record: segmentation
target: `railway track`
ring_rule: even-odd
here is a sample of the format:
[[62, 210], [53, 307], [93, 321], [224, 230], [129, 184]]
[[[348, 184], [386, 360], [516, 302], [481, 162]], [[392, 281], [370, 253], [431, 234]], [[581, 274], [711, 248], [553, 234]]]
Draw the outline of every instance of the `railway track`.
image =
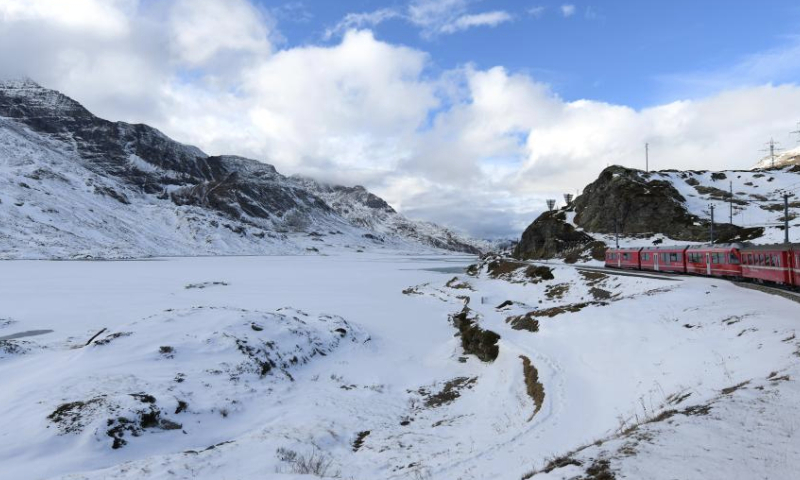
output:
[[[626, 270], [619, 270], [611, 268], [602, 267], [580, 266], [571, 265], [577, 270], [584, 271], [602, 273], [610, 275], [635, 277], [653, 279], [667, 281], [682, 281], [682, 277], [686, 277], [686, 274], [681, 274], [662, 272], [646, 272]], [[719, 277], [705, 277], [692, 275], [692, 277], [701, 278], [709, 278], [728, 281], [739, 287], [763, 292], [769, 294], [779, 296], [800, 303], [800, 292], [796, 292], [779, 286], [772, 286], [739, 280], [731, 280]], [[564, 266], [569, 266], [565, 263]]]
[[778, 296], [800, 303], [800, 293], [785, 289], [785, 288], [769, 286], [760, 284], [740, 281], [731, 281], [736, 285], [740, 287], [759, 291]]
[[646, 272], [610, 269], [603, 267], [594, 267], [574, 266], [577, 270], [582, 271], [595, 272], [618, 276], [624, 276], [654, 279], [668, 281], [682, 281], [681, 275], [661, 272]]

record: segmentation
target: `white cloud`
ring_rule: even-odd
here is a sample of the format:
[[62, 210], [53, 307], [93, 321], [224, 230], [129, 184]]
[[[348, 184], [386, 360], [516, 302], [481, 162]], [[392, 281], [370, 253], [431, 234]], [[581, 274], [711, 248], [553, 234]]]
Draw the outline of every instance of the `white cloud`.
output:
[[402, 18], [403, 16], [400, 12], [392, 8], [384, 8], [372, 12], [360, 13], [349, 13], [335, 26], [327, 29], [323, 35], [324, 39], [328, 40], [335, 36], [340, 35], [348, 30], [355, 29], [360, 29], [366, 27], [374, 27], [388, 20], [396, 18]]
[[565, 4], [560, 7], [563, 16], [566, 17], [570, 17], [575, 14], [576, 10], [575, 6], [571, 4]]
[[[269, 17], [244, 3], [208, 3], [183, 19], [171, 17], [184, 4], [176, 0], [167, 5], [130, 2], [82, 4], [88, 10], [68, 21], [47, 11], [48, 1], [0, 3], [0, 61], [5, 73], [26, 73], [47, 86], [62, 90], [104, 117], [152, 124], [180, 141], [195, 144], [210, 153], [242, 154], [272, 163], [285, 174], [301, 173], [347, 184], [364, 184], [408, 214], [457, 226], [480, 235], [517, 233], [544, 208], [544, 199], [574, 191], [592, 180], [608, 163], [642, 167], [644, 141], [651, 144], [651, 164], [658, 168], [749, 168], [761, 155], [758, 150], [770, 135], [789, 145], [788, 134], [800, 109], [800, 88], [796, 84], [732, 86], [688, 100], [669, 102], [642, 110], [592, 100], [566, 101], [529, 75], [510, 72], [502, 67], [481, 69], [469, 65], [435, 75], [426, 52], [379, 41], [368, 31], [348, 31], [334, 45], [281, 48], [270, 40], [276, 33]], [[735, 68], [755, 70], [793, 58], [792, 48], [767, 56], [751, 57]], [[204, 45], [183, 30], [190, 24], [205, 32], [230, 29], [242, 22], [233, 36]], [[427, 25], [434, 31], [469, 14], [458, 10], [459, 1], [449, 0], [454, 11]], [[98, 26], [81, 18], [107, 18], [109, 22]], [[219, 70], [233, 56], [236, 68]]]
[[460, 16], [452, 22], [444, 25], [441, 29], [442, 33], [454, 33], [478, 26], [485, 26], [494, 27], [498, 25], [512, 20], [513, 17], [508, 13], [504, 11], [494, 11], [476, 14], [471, 14]]
[[531, 7], [527, 10], [528, 14], [536, 18], [540, 18], [544, 13], [546, 11], [546, 7], [544, 6], [533, 6], [535, 7]]
[[228, 57], [242, 54], [262, 56], [269, 54], [271, 50], [267, 20], [262, 13], [245, 0], [176, 0], [172, 6], [169, 23], [170, 40], [174, 55], [181, 61], [192, 67], [202, 66], [222, 55]]
[[88, 29], [96, 34], [106, 37], [115, 37], [128, 33], [128, 17], [132, 12], [137, 4], [136, 0], [72, 0], [68, 2], [61, 0], [3, 0], [0, 4], [0, 23], [7, 24], [25, 22], [30, 22], [34, 23], [44, 21], [57, 27], [67, 28], [76, 32]]
[[334, 26], [327, 29], [323, 35], [324, 40], [328, 40], [349, 30], [375, 26], [392, 19], [400, 19], [413, 25], [420, 29], [423, 38], [432, 38], [440, 35], [451, 34], [482, 26], [494, 27], [503, 23], [513, 20], [513, 16], [507, 12], [499, 10], [477, 13], [469, 13], [470, 0], [412, 0], [405, 9], [391, 8], [385, 8], [369, 12], [348, 14]]

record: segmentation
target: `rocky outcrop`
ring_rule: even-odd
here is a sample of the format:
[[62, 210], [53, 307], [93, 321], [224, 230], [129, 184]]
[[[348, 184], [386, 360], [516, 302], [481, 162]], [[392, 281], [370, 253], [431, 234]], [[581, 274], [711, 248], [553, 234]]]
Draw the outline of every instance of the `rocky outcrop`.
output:
[[521, 238], [514, 251], [514, 257], [524, 259], [537, 259], [550, 258], [564, 254], [573, 249], [580, 248], [593, 241], [592, 237], [583, 232], [576, 230], [573, 226], [566, 222], [566, 213], [562, 211], [549, 211], [541, 214], [523, 233]]
[[[597, 233], [615, 233], [615, 225], [621, 235], [636, 234], [655, 234], [660, 233], [676, 240], [691, 241], [707, 241], [709, 234], [709, 222], [690, 213], [685, 206], [686, 200], [670, 182], [657, 178], [654, 174], [618, 166], [611, 166], [602, 171], [598, 179], [586, 187], [583, 192], [573, 203], [575, 214], [574, 223], [588, 232]], [[722, 242], [748, 239], [759, 234], [758, 229], [748, 229], [725, 223], [716, 223], [715, 228], [717, 240]]]
[[[535, 259], [561, 257], [570, 262], [591, 258], [603, 260], [604, 242], [594, 241], [590, 234], [612, 234], [616, 231], [622, 236], [648, 237], [660, 234], [678, 241], [707, 241], [709, 237], [710, 221], [687, 210], [687, 200], [675, 186], [676, 178], [692, 187], [696, 193], [688, 192], [688, 196], [699, 196], [717, 201], [733, 201], [736, 205], [748, 203], [740, 199], [731, 198], [729, 193], [717, 187], [702, 184], [687, 172], [666, 171], [649, 173], [619, 166], [611, 166], [602, 171], [597, 180], [585, 187], [583, 193], [575, 199], [569, 207], [542, 214], [525, 230], [514, 252], [517, 258]], [[715, 225], [715, 239], [719, 242], [747, 241], [763, 235], [763, 228], [746, 228], [717, 221]], [[709, 177], [712, 182], [727, 179], [723, 172], [712, 172]], [[575, 214], [570, 223], [567, 219], [567, 214]]]
[[660, 232], [669, 236], [682, 235], [687, 229], [694, 226], [698, 219], [687, 212], [683, 205], [685, 199], [669, 182], [650, 178], [646, 173], [618, 166], [605, 168], [596, 181], [586, 186], [582, 194], [574, 200], [575, 223], [589, 232], [604, 233], [615, 233], [615, 220], [620, 233], [641, 233]]

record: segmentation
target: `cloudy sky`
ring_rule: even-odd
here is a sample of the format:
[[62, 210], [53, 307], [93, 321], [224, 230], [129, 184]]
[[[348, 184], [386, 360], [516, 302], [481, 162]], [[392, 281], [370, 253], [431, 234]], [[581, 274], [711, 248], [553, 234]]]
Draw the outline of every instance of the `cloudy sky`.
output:
[[643, 167], [645, 141], [651, 145], [651, 164], [658, 168], [722, 169], [751, 167], [771, 136], [790, 149], [796, 145], [800, 106], [800, 7], [793, 1], [705, 1], [557, 3], [516, 0], [309, 0], [295, 1], [235, 0], [0, 0], [0, 75], [27, 75], [45, 86], [65, 92], [104, 118], [151, 124], [179, 141], [197, 145], [210, 154], [239, 154], [274, 164], [283, 174], [302, 174], [337, 183], [365, 185], [410, 217], [436, 221], [482, 237], [517, 235], [544, 207], [544, 200], [576, 192], [609, 164]]

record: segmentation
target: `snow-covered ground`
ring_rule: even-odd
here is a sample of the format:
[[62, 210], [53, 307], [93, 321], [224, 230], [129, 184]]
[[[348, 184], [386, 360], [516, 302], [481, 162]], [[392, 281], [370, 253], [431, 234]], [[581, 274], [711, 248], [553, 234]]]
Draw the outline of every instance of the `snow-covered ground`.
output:
[[[493, 279], [484, 268], [476, 277], [460, 273], [475, 257], [362, 254], [322, 256], [172, 258], [141, 261], [5, 261], [0, 266], [0, 478], [157, 479], [315, 478], [296, 475], [312, 456], [328, 476], [358, 479], [517, 479], [544, 468], [550, 460], [589, 444], [562, 467], [542, 474], [542, 478], [574, 478], [604, 461], [617, 478], [789, 478], [800, 466], [797, 408], [800, 340], [796, 336], [800, 304], [720, 280], [690, 277], [659, 279], [608, 275], [552, 264], [553, 279], [533, 282], [521, 270]], [[479, 327], [499, 333], [499, 357], [489, 364], [464, 353], [450, 317], [466, 306]], [[535, 383], [544, 397], [529, 394]], [[538, 375], [531, 382], [530, 365]]]

